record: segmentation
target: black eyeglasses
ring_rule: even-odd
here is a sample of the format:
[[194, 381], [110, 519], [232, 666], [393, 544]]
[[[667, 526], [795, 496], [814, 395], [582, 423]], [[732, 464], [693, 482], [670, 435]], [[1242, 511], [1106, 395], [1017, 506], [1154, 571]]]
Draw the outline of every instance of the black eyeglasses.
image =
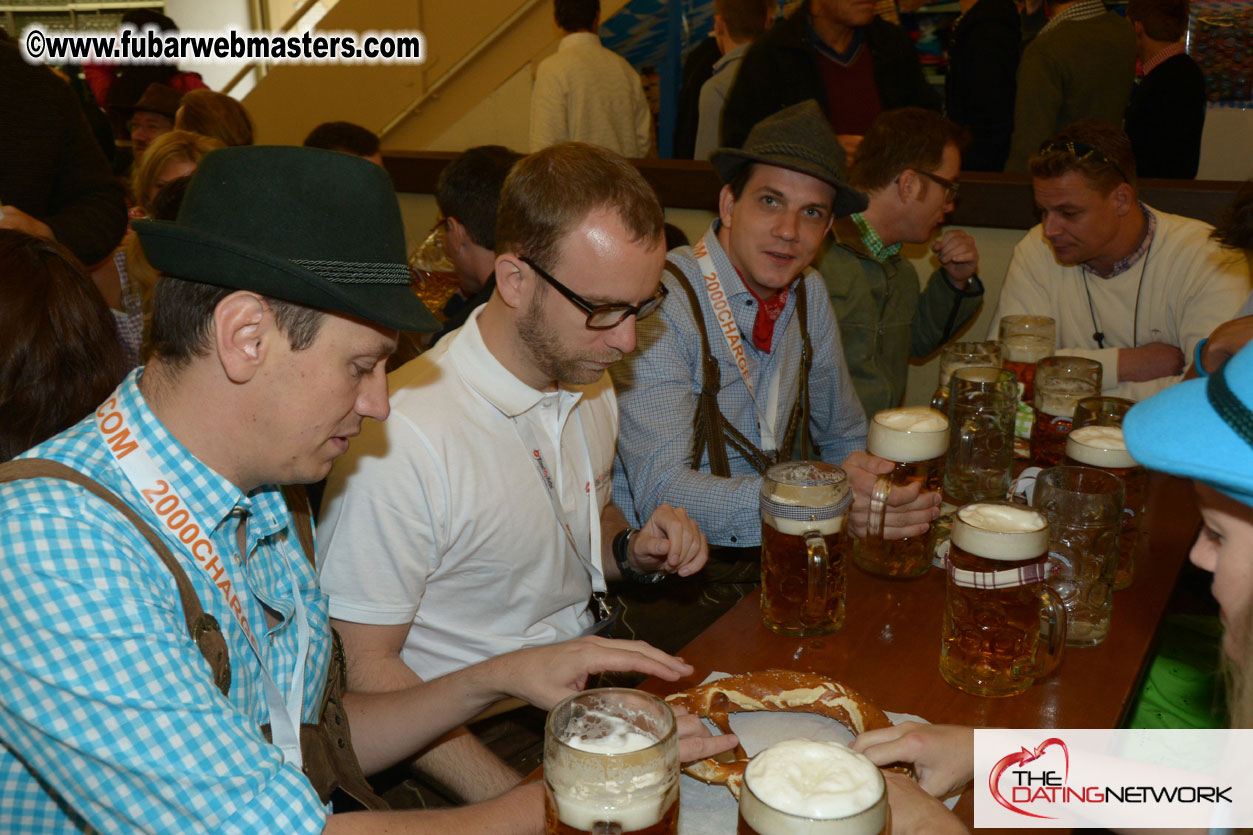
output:
[[656, 311], [668, 293], [664, 284], [659, 285], [657, 292], [651, 297], [638, 306], [621, 303], [594, 305], [569, 289], [528, 257], [523, 256], [519, 259], [529, 266], [541, 277], [567, 299], [587, 315], [586, 327], [593, 330], [608, 330], [614, 328], [633, 315], [638, 319], [643, 319]]
[[946, 190], [945, 202], [956, 202], [959, 193], [960, 184], [956, 182], [927, 171], [920, 169], [913, 169], [919, 174], [931, 180]]
[[1130, 182], [1124, 171], [1107, 155], [1099, 149], [1084, 143], [1070, 140], [1062, 141], [1047, 141], [1040, 146], [1039, 153], [1043, 157], [1052, 154], [1067, 154], [1081, 161], [1091, 160], [1101, 164], [1108, 165], [1116, 171], [1125, 182]]

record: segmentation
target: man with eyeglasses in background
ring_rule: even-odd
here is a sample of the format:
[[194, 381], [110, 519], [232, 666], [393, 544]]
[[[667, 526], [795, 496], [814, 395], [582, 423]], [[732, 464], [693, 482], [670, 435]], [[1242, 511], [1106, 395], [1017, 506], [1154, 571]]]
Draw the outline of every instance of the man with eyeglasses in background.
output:
[[[683, 510], [662, 505], [633, 530], [610, 499], [611, 473], [618, 426], [617, 402], [607, 368], [635, 347], [636, 320], [654, 311], [666, 293], [659, 285], [665, 253], [662, 210], [654, 192], [634, 167], [612, 151], [584, 143], [562, 143], [517, 161], [504, 183], [497, 215], [494, 295], [461, 329], [389, 376], [391, 421], [368, 424], [330, 475], [318, 531], [318, 566], [333, 623], [344, 639], [351, 690], [393, 691], [522, 647], [548, 644], [610, 628], [603, 600], [607, 581], [657, 582], [670, 574], [689, 575], [700, 570], [708, 556], [705, 538]], [[520, 780], [470, 739], [461, 738], [453, 761], [459, 774], [475, 773], [453, 791], [468, 802], [497, 794]]]
[[949, 230], [930, 245], [940, 263], [922, 290], [913, 263], [901, 256], [902, 243], [927, 243], [955, 204], [965, 132], [942, 115], [920, 108], [904, 108], [882, 113], [870, 127], [850, 170], [849, 184], [868, 193], [869, 205], [864, 211], [836, 220], [815, 264], [824, 279], [840, 330], [845, 359], [866, 415], [902, 404], [910, 357], [920, 358], [938, 349], [978, 312], [985, 289], [976, 274], [979, 256], [974, 237], [962, 230]]
[[1088, 357], [1103, 363], [1103, 392], [1139, 401], [1179, 380], [1198, 343], [1236, 313], [1249, 290], [1248, 264], [1238, 254], [1223, 250], [1211, 237], [1211, 225], [1151, 208], [1139, 200], [1134, 155], [1126, 133], [1096, 120], [1079, 120], [1045, 142], [1031, 161], [1032, 186], [1042, 223], [1031, 229], [1015, 248], [988, 338], [995, 339], [1003, 315], [1036, 313], [1056, 319], [1056, 353]]

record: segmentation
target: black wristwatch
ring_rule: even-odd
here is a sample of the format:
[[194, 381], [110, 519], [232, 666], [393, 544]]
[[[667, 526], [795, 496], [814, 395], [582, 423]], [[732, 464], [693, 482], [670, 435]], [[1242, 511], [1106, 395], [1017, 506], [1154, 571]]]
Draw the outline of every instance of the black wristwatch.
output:
[[629, 540], [638, 530], [628, 527], [615, 535], [612, 545], [612, 552], [620, 572], [624, 578], [636, 583], [645, 584], [652, 584], [661, 581], [665, 576], [664, 572], [658, 571], [645, 573], [639, 571], [629, 563], [628, 552]]

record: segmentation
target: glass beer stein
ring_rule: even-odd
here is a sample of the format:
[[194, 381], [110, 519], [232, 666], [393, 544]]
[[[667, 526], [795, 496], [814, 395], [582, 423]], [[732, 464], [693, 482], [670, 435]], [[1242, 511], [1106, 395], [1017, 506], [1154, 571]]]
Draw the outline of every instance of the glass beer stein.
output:
[[975, 501], [1003, 499], [1007, 495], [1013, 460], [1013, 435], [1017, 385], [1012, 373], [1008, 370], [982, 367], [968, 367], [956, 370], [951, 382], [949, 421], [950, 440], [944, 478], [944, 493], [946, 501], [959, 505]]
[[748, 765], [740, 795], [737, 835], [887, 835], [890, 831], [890, 816], [884, 779], [881, 772], [868, 758], [837, 743], [794, 739], [779, 742], [758, 753]]
[[1116, 573], [1123, 504], [1123, 485], [1118, 477], [1096, 468], [1059, 466], [1043, 470], [1036, 479], [1032, 504], [1048, 518], [1050, 525], [1049, 563], [1049, 584], [1060, 596], [1067, 610], [1067, 644], [1076, 647], [1094, 646], [1102, 642], [1108, 634], [1112, 614], [1113, 588]]
[[822, 635], [839, 629], [845, 618], [846, 569], [841, 541], [843, 526], [853, 496], [843, 469], [823, 462], [798, 461], [776, 464], [766, 471], [760, 493], [762, 522], [761, 599], [763, 623], [774, 632], [796, 636]]
[[986, 696], [1011, 696], [1026, 691], [1034, 680], [1048, 674], [1059, 662], [1066, 643], [1066, 609], [1057, 594], [1046, 583], [1050, 527], [1047, 519], [1036, 510], [1004, 502], [988, 502], [966, 505], [957, 511], [952, 533], [939, 669], [945, 681], [966, 692]]
[[894, 487], [921, 482], [925, 491], [940, 490], [942, 472], [949, 439], [947, 418], [936, 410], [924, 407], [904, 407], [877, 412], [870, 423], [867, 448], [870, 453], [896, 463], [896, 468], [890, 473], [878, 476], [872, 490], [866, 536], [852, 540], [853, 559], [864, 571], [881, 576], [904, 578], [918, 576], [926, 572], [932, 563], [925, 536], [892, 540], [883, 539], [883, 526], [888, 497]]
[[1044, 358], [1038, 363], [1035, 381], [1034, 404], [1035, 413], [1030, 442], [1030, 455], [1035, 466], [1048, 467], [1059, 464], [1065, 453], [1066, 437], [1071, 430], [1076, 406], [1079, 400], [1100, 394], [1102, 382], [1102, 365], [1097, 361], [1080, 357], [1060, 355]]
[[1067, 440], [1065, 464], [1097, 467], [1119, 477], [1124, 484], [1124, 505], [1119, 544], [1119, 557], [1114, 589], [1123, 590], [1132, 584], [1136, 564], [1142, 560], [1147, 550], [1147, 527], [1142, 523], [1146, 509], [1147, 471], [1130, 456], [1122, 435], [1122, 419], [1135, 402], [1115, 397], [1093, 397], [1079, 401], [1075, 413], [1074, 426]]
[[986, 366], [999, 367], [1002, 363], [1001, 345], [993, 340], [983, 342], [955, 342], [947, 344], [942, 348], [939, 360], [939, 384], [930, 404], [932, 408], [946, 415], [949, 396], [949, 387], [952, 374], [957, 368]]
[[1027, 457], [1033, 417], [1034, 380], [1038, 361], [1052, 354], [1055, 349], [1056, 323], [1051, 317], [1030, 315], [1014, 315], [1001, 318], [998, 328], [998, 338], [1002, 347], [1003, 366], [1013, 372], [1020, 384], [1015, 423], [1016, 457]]
[[550, 835], [645, 835], [676, 835], [679, 805], [679, 751], [673, 712], [662, 700], [641, 691], [622, 688], [605, 688], [585, 691], [567, 698], [550, 711], [545, 727], [544, 760], [546, 832]]

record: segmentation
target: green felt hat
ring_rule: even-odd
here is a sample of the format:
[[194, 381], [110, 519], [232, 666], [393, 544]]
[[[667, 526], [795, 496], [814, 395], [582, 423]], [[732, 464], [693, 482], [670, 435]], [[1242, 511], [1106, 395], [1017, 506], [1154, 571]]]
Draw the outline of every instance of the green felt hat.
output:
[[817, 102], [811, 99], [786, 108], [764, 119], [752, 128], [742, 148], [719, 148], [710, 155], [710, 160], [724, 183], [729, 183], [745, 165], [759, 163], [787, 168], [815, 177], [833, 186], [836, 191], [833, 212], [838, 218], [866, 210], [868, 203], [868, 196], [846, 184], [845, 153]]
[[442, 327], [411, 289], [402, 219], [390, 179], [383, 168], [351, 154], [289, 146], [230, 147], [206, 154], [193, 176], [176, 221], [137, 221], [133, 224], [149, 260], [162, 273], [190, 281], [245, 290], [411, 332], [436, 332]]

